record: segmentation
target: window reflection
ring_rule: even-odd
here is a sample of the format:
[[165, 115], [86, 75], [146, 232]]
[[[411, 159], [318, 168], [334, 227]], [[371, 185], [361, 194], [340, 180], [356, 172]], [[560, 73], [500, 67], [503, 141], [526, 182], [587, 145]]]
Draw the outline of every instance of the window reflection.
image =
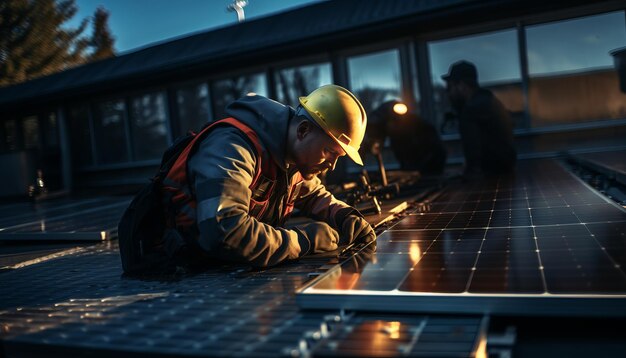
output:
[[18, 133], [17, 122], [14, 118], [3, 122], [3, 133], [4, 149], [8, 151], [14, 151], [19, 148], [18, 139]]
[[435, 121], [442, 133], [448, 133], [459, 132], [446, 91], [444, 82], [440, 77], [448, 72], [450, 65], [460, 60], [466, 60], [475, 64], [478, 72], [478, 79], [481, 86], [492, 91], [495, 95], [511, 113], [512, 118], [517, 127], [523, 126], [525, 114], [518, 46], [516, 30], [507, 30], [430, 42], [428, 46], [433, 89], [435, 116]]
[[267, 85], [265, 75], [261, 73], [247, 75], [226, 79], [216, 81], [212, 83], [211, 87], [213, 103], [214, 117], [216, 119], [220, 119], [225, 117], [225, 109], [227, 105], [251, 92], [264, 96], [267, 96]]
[[393, 50], [353, 57], [348, 59], [348, 68], [350, 83], [350, 89], [359, 99], [368, 113], [374, 110], [382, 103], [392, 99], [399, 99], [401, 95], [401, 91], [402, 85], [401, 81], [399, 51], [395, 49]]
[[39, 147], [40, 141], [40, 131], [39, 124], [37, 116], [30, 116], [22, 119], [22, 127], [24, 148], [28, 149], [31, 148], [35, 148]]
[[126, 116], [125, 115], [126, 106], [123, 100], [113, 100], [98, 104], [96, 107], [96, 117], [94, 121], [94, 132], [97, 156], [97, 162], [100, 164], [107, 164], [128, 161], [129, 157], [127, 149], [127, 139], [125, 127]]
[[58, 131], [56, 114], [53, 112], [49, 112], [46, 118], [45, 133], [45, 142], [46, 146], [51, 147], [58, 147]]
[[70, 146], [72, 158], [72, 162], [77, 166], [84, 166], [93, 164], [92, 161], [92, 150], [90, 133], [89, 114], [89, 110], [88, 105], [80, 105], [69, 108], [68, 116], [70, 139]]
[[155, 159], [159, 158], [168, 144], [168, 138], [167, 119], [165, 103], [165, 96], [161, 93], [150, 93], [132, 99], [131, 122], [131, 127], [133, 142], [134, 160], [140, 160]]
[[208, 88], [208, 85], [205, 83], [181, 86], [177, 91], [177, 99], [179, 119], [179, 130], [181, 134], [183, 134], [190, 130], [197, 131], [203, 127], [210, 119]]
[[529, 75], [529, 106], [534, 126], [539, 126], [607, 119], [622, 118], [626, 117], [626, 95], [620, 92], [618, 77], [613, 67], [613, 61], [609, 53], [613, 49], [626, 45], [626, 27], [624, 19], [624, 11], [527, 27], [526, 29]]
[[331, 66], [329, 63], [324, 63], [305, 66], [290, 68], [277, 71], [275, 75], [275, 79], [277, 92], [277, 100], [282, 103], [293, 107], [297, 107], [299, 103], [298, 98], [306, 95], [320, 86], [332, 83]]

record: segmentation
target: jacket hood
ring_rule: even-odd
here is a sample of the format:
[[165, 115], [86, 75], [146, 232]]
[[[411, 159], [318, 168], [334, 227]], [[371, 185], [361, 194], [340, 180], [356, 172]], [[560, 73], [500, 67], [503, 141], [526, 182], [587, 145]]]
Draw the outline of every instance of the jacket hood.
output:
[[287, 167], [286, 162], [286, 150], [287, 132], [290, 120], [293, 116], [295, 112], [293, 108], [259, 95], [246, 96], [229, 104], [226, 108], [226, 114], [237, 119], [245, 124], [255, 131], [262, 143], [279, 166], [285, 171]]

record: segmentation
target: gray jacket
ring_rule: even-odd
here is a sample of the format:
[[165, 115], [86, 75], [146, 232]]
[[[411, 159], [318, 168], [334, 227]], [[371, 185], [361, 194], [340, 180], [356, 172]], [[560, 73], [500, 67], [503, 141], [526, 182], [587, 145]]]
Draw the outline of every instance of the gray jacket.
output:
[[[269, 207], [274, 214], [260, 221], [248, 214], [251, 196], [250, 185], [254, 177], [257, 160], [254, 148], [245, 135], [237, 129], [229, 126], [217, 127], [208, 134], [188, 163], [189, 182], [192, 183], [197, 203], [197, 222], [200, 246], [212, 257], [249, 263], [258, 267], [270, 266], [289, 259], [294, 259], [307, 253], [311, 244], [296, 231], [276, 226], [280, 221], [280, 214], [284, 197], [288, 190], [288, 183], [295, 172], [285, 161], [288, 125], [295, 112], [292, 108], [261, 96], [247, 96], [227, 106], [226, 113], [244, 123], [256, 132], [265, 150], [269, 152], [282, 172], [278, 176], [286, 179], [278, 180]], [[308, 216], [327, 223], [336, 229], [334, 218], [338, 210], [350, 207], [333, 197], [317, 178], [304, 182], [294, 206]]]

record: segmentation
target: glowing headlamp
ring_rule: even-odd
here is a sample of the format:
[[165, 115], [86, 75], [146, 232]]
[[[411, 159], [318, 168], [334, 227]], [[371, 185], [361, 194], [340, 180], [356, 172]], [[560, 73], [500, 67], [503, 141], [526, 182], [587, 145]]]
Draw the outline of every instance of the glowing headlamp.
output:
[[408, 111], [408, 109], [406, 105], [402, 103], [396, 103], [393, 107], [394, 114], [395, 113], [399, 115], [403, 115], [407, 113]]

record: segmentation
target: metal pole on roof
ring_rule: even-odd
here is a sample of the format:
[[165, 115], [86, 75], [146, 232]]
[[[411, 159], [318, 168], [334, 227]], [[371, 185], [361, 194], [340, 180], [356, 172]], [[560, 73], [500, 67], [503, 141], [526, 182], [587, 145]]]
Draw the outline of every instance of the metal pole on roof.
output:
[[233, 3], [229, 4], [227, 8], [228, 11], [233, 11], [237, 12], [238, 22], [242, 23], [245, 19], [244, 9], [243, 8], [248, 4], [248, 0], [234, 0]]

